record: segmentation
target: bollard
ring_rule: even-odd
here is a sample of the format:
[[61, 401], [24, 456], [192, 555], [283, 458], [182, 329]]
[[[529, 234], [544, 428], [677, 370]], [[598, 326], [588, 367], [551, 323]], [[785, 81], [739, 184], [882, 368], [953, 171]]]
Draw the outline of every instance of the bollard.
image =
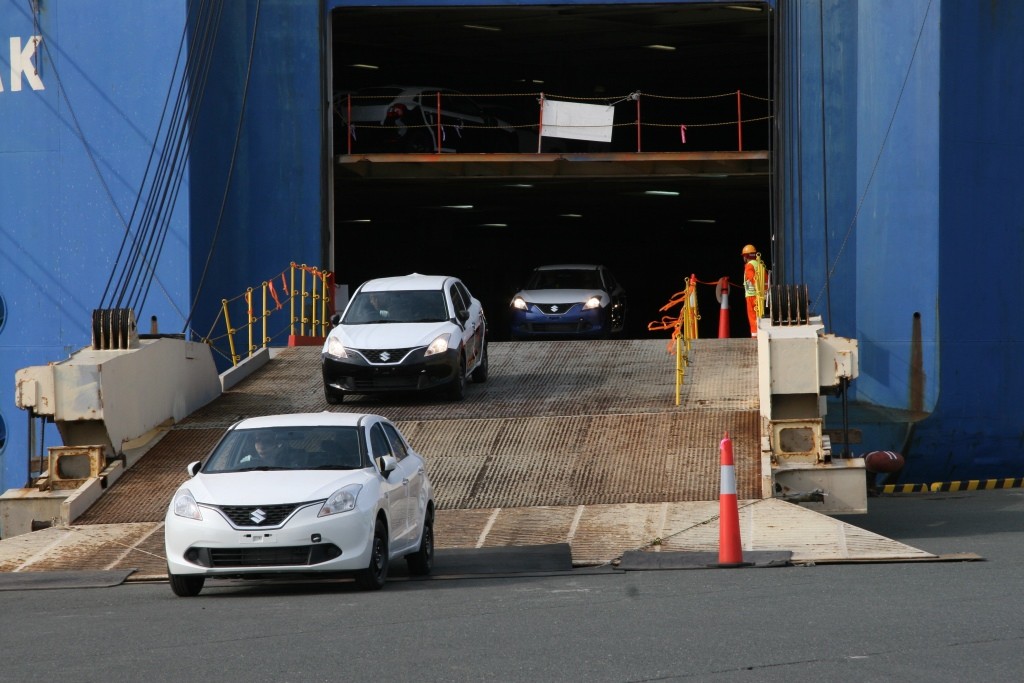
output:
[[718, 338], [730, 338], [729, 312], [728, 299], [729, 288], [728, 277], [724, 277], [719, 280], [716, 289], [716, 296], [721, 304], [718, 334]]

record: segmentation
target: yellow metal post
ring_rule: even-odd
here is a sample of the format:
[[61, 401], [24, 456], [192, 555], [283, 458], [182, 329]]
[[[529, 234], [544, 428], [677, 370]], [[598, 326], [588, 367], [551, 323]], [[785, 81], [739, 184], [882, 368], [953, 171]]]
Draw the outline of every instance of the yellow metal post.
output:
[[237, 365], [239, 358], [236, 352], [234, 337], [236, 330], [231, 327], [228, 309], [228, 299], [222, 299], [222, 307], [224, 315], [231, 357], [233, 365]]

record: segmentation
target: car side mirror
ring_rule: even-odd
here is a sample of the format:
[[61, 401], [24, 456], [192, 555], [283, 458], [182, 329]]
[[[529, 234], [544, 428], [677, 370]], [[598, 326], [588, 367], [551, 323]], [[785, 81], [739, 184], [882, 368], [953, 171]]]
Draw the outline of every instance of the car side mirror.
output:
[[383, 476], [387, 477], [390, 473], [396, 469], [397, 465], [397, 459], [391, 455], [385, 455], [377, 458], [378, 468]]
[[461, 309], [456, 312], [456, 315], [460, 322], [465, 323], [470, 317], [469, 310]]
[[330, 322], [332, 327], [337, 326], [340, 322], [341, 317], [341, 313], [335, 313], [330, 316]]
[[193, 477], [200, 471], [201, 461], [194, 461], [187, 465], [186, 469], [190, 477]]

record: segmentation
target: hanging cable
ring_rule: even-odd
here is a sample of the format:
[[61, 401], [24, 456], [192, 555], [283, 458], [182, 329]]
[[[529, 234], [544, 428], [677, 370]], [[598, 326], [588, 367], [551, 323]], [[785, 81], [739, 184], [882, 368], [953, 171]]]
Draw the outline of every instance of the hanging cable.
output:
[[187, 331], [195, 312], [215, 250], [217, 241], [222, 224], [241, 137], [251, 75], [259, 23], [261, 0], [257, 0], [254, 17], [246, 71], [234, 142], [220, 208], [202, 273], [195, 289], [195, 295], [188, 316], [185, 321], [183, 331]]
[[[191, 2], [187, 15], [195, 18], [192, 33], [194, 37], [183, 70], [180, 60], [186, 46], [185, 40], [189, 27], [187, 22], [160, 123], [160, 128], [132, 214], [132, 223], [139, 225], [135, 232], [128, 230], [117, 260], [126, 259], [116, 283], [109, 283], [104, 295], [104, 307], [140, 309], [145, 303], [166, 238], [188, 159], [194, 122], [198, 114], [212, 60], [212, 55], [223, 6], [220, 0], [209, 2], [202, 0], [197, 9]], [[174, 81], [179, 83], [173, 107], [169, 106]], [[155, 168], [152, 163], [156, 146], [163, 143]], [[172, 111], [165, 128], [164, 123], [168, 111]]]

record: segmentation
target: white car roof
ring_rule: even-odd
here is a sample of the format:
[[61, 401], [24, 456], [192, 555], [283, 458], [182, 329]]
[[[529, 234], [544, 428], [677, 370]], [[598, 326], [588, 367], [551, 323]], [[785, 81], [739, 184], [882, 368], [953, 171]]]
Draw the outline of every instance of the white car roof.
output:
[[373, 279], [366, 282], [360, 287], [360, 291], [391, 291], [414, 290], [444, 290], [446, 283], [453, 277], [444, 275], [425, 275], [417, 273], [406, 275]]
[[368, 414], [360, 413], [339, 413], [328, 411], [314, 413], [302, 413], [267, 415], [243, 419], [234, 425], [233, 429], [256, 429], [276, 427], [321, 426], [358, 426]]

